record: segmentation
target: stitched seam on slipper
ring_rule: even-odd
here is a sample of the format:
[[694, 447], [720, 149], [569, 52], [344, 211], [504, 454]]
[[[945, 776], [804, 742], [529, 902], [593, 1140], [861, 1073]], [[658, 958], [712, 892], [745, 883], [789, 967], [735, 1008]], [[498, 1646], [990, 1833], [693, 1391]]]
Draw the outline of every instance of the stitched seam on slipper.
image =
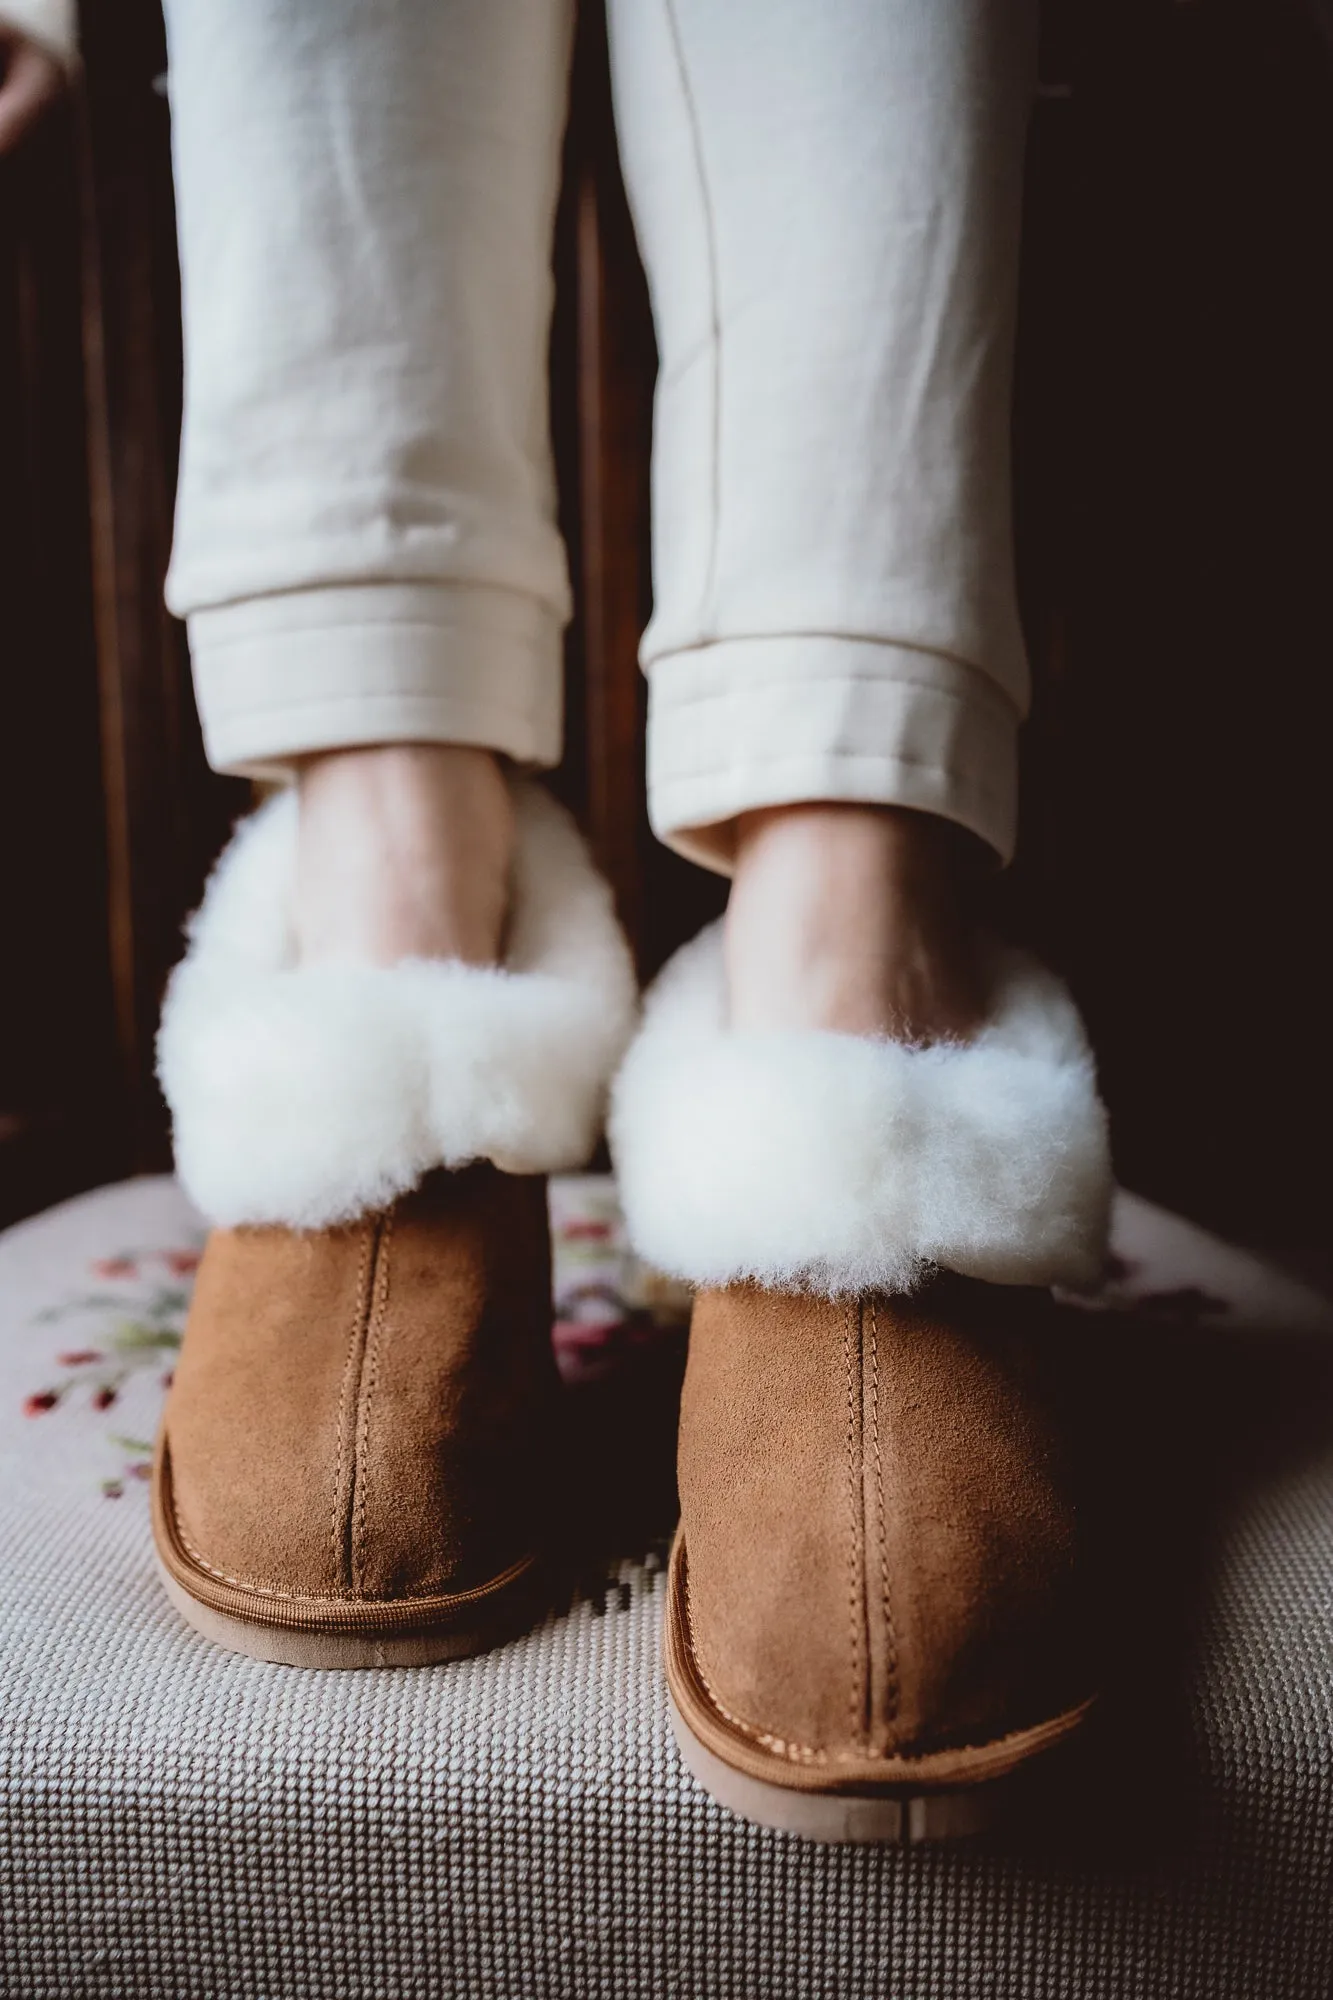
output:
[[247, 1576], [239, 1576], [225, 1571], [210, 1563], [192, 1543], [184, 1530], [173, 1494], [172, 1505], [172, 1517], [177, 1536], [182, 1546], [196, 1566], [221, 1582], [256, 1594], [284, 1600], [300, 1600], [323, 1603], [339, 1603], [347, 1600], [335, 1594], [299, 1592]]
[[723, 1720], [748, 1739], [794, 1763], [835, 1764], [845, 1766], [886, 1764], [911, 1767], [944, 1750], [961, 1755], [979, 1751], [997, 1749], [1030, 1733], [1027, 1729], [1013, 1730], [999, 1737], [961, 1744], [946, 1744], [914, 1754], [891, 1750], [851, 1758], [837, 1757], [824, 1748], [788, 1741], [761, 1729], [732, 1712], [719, 1698], [704, 1669], [695, 1632], [688, 1581], [684, 1591], [686, 1635], [691, 1664], [708, 1701]]
[[363, 1225], [356, 1291], [356, 1314], [348, 1344], [336, 1413], [337, 1441], [330, 1528], [331, 1548], [335, 1573], [341, 1571], [344, 1539], [339, 1533], [339, 1518], [346, 1450], [346, 1412], [350, 1393], [352, 1369], [359, 1345], [357, 1335], [364, 1322], [369, 1303], [367, 1289], [372, 1248], [376, 1239], [375, 1227]]
[[862, 1708], [862, 1676], [861, 1672], [858, 1591], [858, 1547], [861, 1510], [857, 1503], [855, 1472], [854, 1425], [854, 1394], [852, 1356], [852, 1318], [854, 1307], [850, 1301], [844, 1309], [843, 1324], [847, 1415], [846, 1438], [846, 1475], [850, 1532], [849, 1547], [849, 1608], [851, 1655], [851, 1675], [849, 1699], [850, 1730], [854, 1741], [861, 1734]]
[[703, 1667], [694, 1624], [688, 1576], [684, 1593], [686, 1636], [692, 1663], [701, 1685], [708, 1699], [719, 1715], [731, 1726], [763, 1748], [769, 1749], [793, 1762], [823, 1763], [828, 1761], [829, 1753], [824, 1748], [786, 1740], [761, 1729], [733, 1713], [719, 1698]]
[[[224, 1584], [277, 1600], [306, 1603], [351, 1606], [364, 1601], [339, 1593], [298, 1591], [227, 1572], [210, 1563], [192, 1543], [183, 1528], [173, 1494], [171, 1513], [177, 1539], [195, 1566]], [[431, 1592], [403, 1594], [382, 1601], [386, 1609], [441, 1600], [450, 1602], [450, 1594]], [[486, 1594], [488, 1585], [475, 1590], [456, 1593], [457, 1601], [471, 1601]], [[515, 1575], [504, 1572], [504, 1581], [509, 1582], [530, 1565], [530, 1558], [511, 1567]]]
[[368, 1325], [360, 1400], [361, 1404], [353, 1471], [354, 1498], [355, 1502], [352, 1527], [350, 1577], [353, 1595], [364, 1597], [365, 1539], [368, 1481], [365, 1464], [369, 1440], [370, 1413], [378, 1378], [380, 1339], [388, 1306], [390, 1255], [394, 1219], [391, 1212], [384, 1220], [378, 1241], [375, 1274], [375, 1293]]
[[900, 1699], [898, 1642], [891, 1604], [886, 1525], [886, 1499], [879, 1413], [879, 1352], [877, 1307], [873, 1298], [869, 1305], [871, 1340], [871, 1407], [873, 1448], [876, 1482], [876, 1506], [882, 1612], [886, 1631], [886, 1710], [890, 1724], [896, 1721]]

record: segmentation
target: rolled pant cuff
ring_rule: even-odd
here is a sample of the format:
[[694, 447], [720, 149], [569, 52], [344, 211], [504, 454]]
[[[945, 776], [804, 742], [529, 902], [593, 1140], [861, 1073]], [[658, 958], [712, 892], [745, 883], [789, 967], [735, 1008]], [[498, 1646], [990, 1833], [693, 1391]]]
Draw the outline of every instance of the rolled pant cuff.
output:
[[949, 657], [889, 642], [830, 636], [791, 636], [727, 640], [659, 658], [651, 664], [648, 755], [649, 813], [655, 832], [674, 849], [720, 873], [731, 872], [736, 815], [748, 810], [817, 800], [892, 805], [934, 814], [966, 827], [1009, 861], [1016, 831], [1018, 712], [983, 672]]
[[561, 756], [562, 637], [560, 619], [538, 599], [484, 585], [395, 583], [313, 589], [258, 598], [194, 613], [187, 620], [195, 687], [209, 763], [220, 773], [281, 778], [296, 757], [334, 748], [403, 741], [471, 744], [489, 748], [527, 766], [552, 767]]

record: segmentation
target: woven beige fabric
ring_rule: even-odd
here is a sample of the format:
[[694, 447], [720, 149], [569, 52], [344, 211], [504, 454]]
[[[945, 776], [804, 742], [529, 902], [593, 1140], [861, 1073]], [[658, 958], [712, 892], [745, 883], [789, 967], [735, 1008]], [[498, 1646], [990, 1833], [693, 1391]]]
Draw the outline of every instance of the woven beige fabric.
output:
[[[1256, 1342], [1157, 1327], [1113, 1339], [1105, 1319], [1088, 1319], [1115, 1505], [1106, 1518], [1157, 1543], [1153, 1621], [1116, 1620], [1126, 1713], [1061, 1817], [984, 1851], [819, 1849], [730, 1820], [685, 1778], [670, 1741], [657, 1658], [661, 1547], [633, 1547], [608, 1554], [564, 1613], [491, 1657], [429, 1669], [333, 1675], [261, 1665], [216, 1651], [177, 1622], [152, 1577], [141, 1447], [151, 1432], [198, 1231], [169, 1183], [149, 1180], [81, 1199], [0, 1238], [0, 1992], [9, 2000], [317, 2000], [546, 2000], [722, 2000], [990, 2000], [1328, 2000], [1333, 1967], [1333, 1351], [1310, 1340]], [[670, 1423], [644, 1433], [641, 1380], [592, 1385], [587, 1451], [623, 1468], [660, 1449]], [[1164, 1538], [1153, 1485], [1183, 1409], [1192, 1412], [1189, 1466], [1169, 1466], [1173, 1507]]]

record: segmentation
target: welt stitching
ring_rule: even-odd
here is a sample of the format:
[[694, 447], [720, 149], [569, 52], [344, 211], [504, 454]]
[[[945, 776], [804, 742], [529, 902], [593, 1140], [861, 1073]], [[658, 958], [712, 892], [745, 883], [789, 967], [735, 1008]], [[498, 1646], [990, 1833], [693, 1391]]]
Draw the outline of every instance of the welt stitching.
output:
[[365, 1361], [363, 1368], [354, 1478], [355, 1496], [352, 1542], [352, 1588], [360, 1596], [363, 1584], [368, 1481], [366, 1474], [370, 1412], [377, 1382], [380, 1340], [388, 1299], [390, 1252], [393, 1218], [391, 1213], [385, 1217], [380, 1231], [375, 1274], [374, 1299], [368, 1326]]
[[[792, 1762], [809, 1763], [826, 1763], [833, 1761], [825, 1748], [782, 1738], [764, 1730], [738, 1716], [721, 1701], [706, 1673], [694, 1623], [693, 1604], [687, 1576], [684, 1592], [685, 1641], [690, 1663], [708, 1700], [723, 1719], [747, 1738]], [[912, 1753], [891, 1750], [882, 1752], [871, 1751], [865, 1761], [896, 1769], [911, 1769], [926, 1762], [932, 1751]], [[996, 1738], [975, 1740], [945, 1746], [960, 1754], [978, 1750], [995, 1749], [1029, 1735], [1028, 1728], [1019, 1728]]]
[[701, 1685], [709, 1701], [725, 1721], [755, 1743], [793, 1762], [808, 1763], [828, 1762], [828, 1752], [824, 1748], [781, 1737], [760, 1728], [734, 1713], [721, 1701], [704, 1667], [694, 1623], [692, 1600], [687, 1577], [684, 1591], [686, 1636], [690, 1657]]
[[691, 92], [682, 39], [674, 0], [664, 0], [664, 8], [687, 120], [703, 218], [710, 305], [710, 336], [712, 355], [712, 397], [710, 454], [711, 496], [711, 529], [708, 561], [701, 597], [700, 617], [706, 622], [711, 614], [715, 595], [720, 533], [720, 446], [721, 334], [716, 223], [706, 172], [698, 108]]
[[[346, 1599], [342, 1593], [296, 1591], [247, 1576], [233, 1574], [209, 1562], [188, 1537], [173, 1497], [171, 1512], [177, 1538], [195, 1566], [223, 1583], [256, 1595], [291, 1602], [345, 1605]], [[426, 1592], [395, 1593], [393, 1605], [418, 1603], [448, 1605], [458, 1601], [471, 1601], [485, 1593], [481, 1591], [454, 1593]]]
[[850, 1301], [844, 1310], [844, 1349], [847, 1407], [847, 1482], [851, 1535], [849, 1549], [849, 1607], [852, 1666], [849, 1703], [853, 1739], [860, 1735], [862, 1718], [860, 1626], [861, 1622], [858, 1585], [859, 1567], [858, 1560], [862, 1509], [857, 1503], [855, 1468], [854, 1386], [852, 1360], [852, 1317], [855, 1307]]
[[302, 1594], [246, 1576], [237, 1576], [225, 1571], [210, 1563], [190, 1540], [185, 1530], [173, 1495], [171, 1513], [177, 1538], [196, 1566], [224, 1583], [261, 1595], [277, 1598], [295, 1597]]
[[341, 1578], [344, 1538], [339, 1531], [340, 1502], [346, 1454], [346, 1423], [353, 1365], [358, 1358], [361, 1345], [360, 1337], [368, 1308], [368, 1281], [371, 1251], [375, 1238], [374, 1225], [363, 1230], [356, 1291], [356, 1310], [344, 1368], [336, 1418], [337, 1441], [330, 1530], [335, 1576]]
[[899, 1658], [890, 1592], [886, 1524], [886, 1502], [879, 1416], [879, 1361], [877, 1307], [872, 1300], [870, 1308], [871, 1348], [871, 1400], [873, 1448], [876, 1480], [878, 1540], [882, 1610], [886, 1636], [886, 1703], [888, 1720], [896, 1720], [899, 1703]]

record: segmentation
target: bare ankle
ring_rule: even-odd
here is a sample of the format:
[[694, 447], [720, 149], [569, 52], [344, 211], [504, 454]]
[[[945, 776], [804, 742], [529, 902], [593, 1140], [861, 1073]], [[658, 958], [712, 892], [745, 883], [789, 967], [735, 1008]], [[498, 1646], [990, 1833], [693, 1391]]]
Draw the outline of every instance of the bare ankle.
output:
[[302, 961], [341, 959], [386, 964], [408, 957], [457, 958], [475, 964], [493, 963], [499, 955], [506, 912], [514, 832], [511, 796], [499, 759], [485, 749], [454, 745], [398, 744], [335, 751], [306, 759], [299, 772], [300, 812], [296, 895], [298, 948]]
[[983, 1017], [984, 997], [960, 835], [944, 822], [897, 808], [816, 803], [746, 814], [738, 824], [737, 861], [726, 926], [726, 961], [731, 1019], [736, 1026], [763, 1028], [813, 1027], [920, 1042], [967, 1038]]

